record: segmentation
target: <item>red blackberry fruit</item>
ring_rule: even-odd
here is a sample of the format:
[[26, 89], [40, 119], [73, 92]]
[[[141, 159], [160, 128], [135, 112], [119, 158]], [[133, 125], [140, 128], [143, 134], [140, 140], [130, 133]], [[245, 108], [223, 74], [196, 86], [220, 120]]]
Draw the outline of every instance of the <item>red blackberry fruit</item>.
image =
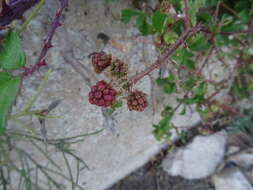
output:
[[116, 97], [117, 93], [116, 90], [111, 87], [111, 85], [102, 80], [102, 81], [97, 82], [97, 84], [91, 87], [91, 91], [89, 93], [89, 102], [98, 106], [104, 107], [108, 107], [112, 106], [115, 101], [116, 101]]
[[92, 64], [94, 68], [95, 72], [99, 74], [100, 73], [104, 70], [111, 64], [112, 56], [110, 54], [106, 54], [106, 53], [102, 51], [103, 52], [98, 52], [94, 53], [91, 55], [92, 63]]
[[132, 110], [141, 112], [145, 110], [144, 109], [148, 106], [148, 102], [146, 96], [146, 94], [140, 91], [137, 90], [132, 92], [131, 93], [127, 98], [127, 102], [129, 110], [132, 111]]

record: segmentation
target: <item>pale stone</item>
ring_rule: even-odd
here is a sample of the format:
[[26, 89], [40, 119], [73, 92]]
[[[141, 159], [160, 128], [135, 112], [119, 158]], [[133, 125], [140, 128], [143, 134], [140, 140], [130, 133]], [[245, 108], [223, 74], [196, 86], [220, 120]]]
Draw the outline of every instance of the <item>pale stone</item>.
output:
[[226, 168], [221, 172], [220, 173], [213, 176], [213, 182], [215, 186], [216, 190], [253, 190], [252, 186], [249, 182], [245, 176], [237, 167], [232, 166], [227, 168]]
[[179, 149], [175, 152], [170, 153], [162, 163], [164, 169], [169, 175], [176, 176], [181, 176], [187, 179], [197, 179], [204, 178], [214, 173], [218, 165], [222, 162], [224, 155], [225, 151], [226, 139], [226, 132], [221, 132], [208, 136], [198, 136], [194, 138], [193, 142], [189, 144], [184, 147]]

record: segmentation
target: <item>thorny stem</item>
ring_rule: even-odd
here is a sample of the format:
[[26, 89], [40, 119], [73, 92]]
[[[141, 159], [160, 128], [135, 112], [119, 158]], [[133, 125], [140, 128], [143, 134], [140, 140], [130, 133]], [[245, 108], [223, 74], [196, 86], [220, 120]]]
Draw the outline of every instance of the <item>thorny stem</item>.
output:
[[221, 6], [226, 9], [236, 17], [239, 18], [241, 17], [236, 13], [238, 12], [236, 12], [226, 4], [223, 2], [221, 2], [220, 5]]
[[196, 26], [198, 27], [195, 27], [187, 29], [186, 30], [177, 41], [176, 43], [175, 43], [170, 47], [166, 49], [164, 55], [163, 53], [162, 57], [158, 58], [158, 60], [146, 69], [138, 74], [134, 76], [130, 79], [129, 84], [132, 85], [136, 83], [145, 76], [152, 72], [152, 71], [161, 67], [162, 63], [164, 63], [175, 51], [180, 45], [182, 45], [189, 36], [201, 30], [201, 26]]
[[190, 28], [191, 23], [190, 25], [189, 11], [188, 13], [189, 8], [189, 4], [188, 0], [184, 0], [184, 7], [185, 5], [184, 10], [185, 13], [184, 20], [186, 28], [186, 29]]
[[241, 33], [248, 34], [253, 33], [253, 28], [251, 28], [247, 30], [242, 30], [230, 32], [220, 32], [223, 34], [243, 34]]
[[62, 26], [61, 22], [60, 22], [63, 11], [68, 5], [68, 0], [60, 0], [60, 6], [56, 12], [55, 17], [52, 22], [51, 27], [48, 32], [47, 35], [46, 39], [44, 40], [44, 44], [41, 51], [40, 55], [36, 64], [30, 68], [26, 68], [26, 70], [20, 75], [23, 77], [24, 77], [35, 72], [36, 71], [41, 67], [47, 65], [45, 61], [45, 58], [47, 54], [49, 49], [53, 47], [52, 44], [52, 39], [58, 27]]
[[45, 4], [45, 0], [40, 0], [39, 4], [37, 4], [37, 5], [34, 9], [31, 14], [21, 26], [19, 30], [19, 33], [21, 33], [25, 30], [26, 30], [27, 27], [33, 18], [36, 17], [39, 11]]

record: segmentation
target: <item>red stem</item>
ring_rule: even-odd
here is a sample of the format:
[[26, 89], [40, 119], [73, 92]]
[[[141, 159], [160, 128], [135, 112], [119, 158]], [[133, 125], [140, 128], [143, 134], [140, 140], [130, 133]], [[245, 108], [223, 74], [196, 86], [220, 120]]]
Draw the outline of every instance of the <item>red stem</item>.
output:
[[129, 84], [132, 85], [136, 83], [145, 76], [152, 72], [152, 71], [161, 67], [162, 63], [164, 63], [175, 51], [180, 45], [182, 45], [187, 38], [189, 36], [196, 32], [200, 31], [201, 27], [199, 26], [195, 28], [186, 29], [186, 30], [177, 41], [177, 42], [173, 44], [173, 45], [168, 48], [162, 56], [163, 57], [158, 58], [158, 60], [150, 66], [143, 71], [138, 74], [134, 76], [129, 80]]
[[39, 57], [38, 60], [35, 65], [34, 65], [30, 68], [25, 68], [25, 71], [20, 75], [23, 77], [33, 74], [36, 71], [40, 69], [40, 67], [45, 66], [47, 65], [45, 59], [49, 49], [53, 47], [52, 44], [52, 39], [58, 27], [62, 26], [61, 22], [60, 22], [63, 11], [68, 5], [68, 0], [60, 0], [60, 6], [56, 12], [55, 16], [52, 22], [51, 27], [48, 32], [47, 35], [46, 39], [44, 40], [44, 44], [43, 46]]
[[189, 15], [189, 11], [188, 13], [189, 8], [189, 4], [188, 0], [184, 0], [184, 4], [185, 6], [184, 11], [185, 15], [184, 20], [186, 28], [187, 29], [191, 27], [191, 25]]

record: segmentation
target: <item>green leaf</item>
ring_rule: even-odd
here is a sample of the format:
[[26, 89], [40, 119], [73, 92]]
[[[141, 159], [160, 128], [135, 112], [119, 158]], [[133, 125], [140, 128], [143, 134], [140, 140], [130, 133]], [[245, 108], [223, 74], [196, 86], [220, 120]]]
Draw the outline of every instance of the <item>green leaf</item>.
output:
[[178, 37], [177, 33], [173, 32], [166, 32], [163, 37], [165, 42], [165, 43], [170, 44], [171, 44], [175, 43]]
[[177, 0], [169, 0], [169, 1], [173, 6], [177, 12], [180, 11], [181, 11], [181, 1]]
[[175, 82], [173, 82], [174, 78], [174, 77], [175, 76], [171, 75], [167, 78], [158, 78], [156, 81], [157, 85], [163, 88], [164, 92], [168, 94], [171, 94], [176, 92], [177, 91], [177, 87]]
[[152, 24], [153, 28], [160, 33], [163, 33], [166, 27], [166, 25], [167, 15], [163, 13], [162, 13], [158, 10], [157, 10], [152, 17]]
[[205, 95], [205, 94], [207, 90], [207, 86], [205, 82], [201, 82], [194, 90], [195, 95], [200, 96]]
[[243, 24], [237, 24], [233, 23], [231, 24], [230, 24], [221, 28], [221, 31], [224, 32], [236, 32], [242, 30], [243, 30], [244, 26]]
[[182, 87], [187, 90], [189, 90], [193, 88], [195, 84], [198, 80], [198, 79], [193, 77], [189, 77], [184, 83]]
[[184, 65], [191, 69], [195, 69], [195, 64], [193, 60], [191, 58], [195, 55], [189, 51], [185, 48], [179, 48], [181, 49], [177, 49], [175, 54], [172, 57], [172, 58], [175, 62], [179, 64]]
[[193, 26], [195, 26], [197, 22], [197, 17], [196, 17], [198, 12], [200, 8], [204, 7], [206, 3], [206, 0], [193, 0], [189, 1], [189, 12], [190, 20]]
[[14, 69], [18, 69], [24, 66], [25, 64], [25, 54], [22, 48], [21, 41], [16, 31], [12, 30], [10, 30], [7, 35], [4, 41], [3, 47], [0, 52], [0, 66], [1, 68], [9, 70]]
[[171, 131], [169, 131], [173, 128], [173, 124], [171, 123], [172, 115], [169, 115], [165, 117], [161, 120], [159, 122], [157, 125], [153, 125], [154, 128], [153, 133], [156, 139], [159, 140], [164, 139], [162, 138], [169, 139], [171, 135]]
[[153, 30], [152, 25], [150, 25], [147, 21], [148, 16], [145, 14], [141, 14], [143, 15], [139, 15], [136, 20], [136, 25], [139, 30], [142, 34], [143, 35], [145, 36], [153, 33]]
[[5, 127], [7, 119], [7, 117], [11, 107], [15, 100], [20, 86], [21, 81], [21, 77], [15, 77], [9, 74], [4, 72], [0, 72], [0, 134], [1, 134], [5, 131]]
[[136, 10], [130, 9], [123, 9], [121, 13], [121, 21], [126, 24], [129, 23], [132, 17], [137, 16], [143, 13], [140, 13], [142, 12]]
[[220, 34], [217, 34], [216, 37], [216, 41], [218, 46], [226, 46], [230, 43], [229, 42], [228, 36]]
[[192, 37], [192, 38], [188, 40], [188, 44], [189, 48], [193, 51], [205, 51], [209, 49], [211, 45], [208, 42], [206, 38], [203, 34], [197, 34], [197, 35]]
[[116, 111], [116, 109], [117, 109], [123, 106], [123, 102], [121, 101], [116, 101], [112, 106], [110, 110], [109, 108], [109, 112], [112, 113]]

